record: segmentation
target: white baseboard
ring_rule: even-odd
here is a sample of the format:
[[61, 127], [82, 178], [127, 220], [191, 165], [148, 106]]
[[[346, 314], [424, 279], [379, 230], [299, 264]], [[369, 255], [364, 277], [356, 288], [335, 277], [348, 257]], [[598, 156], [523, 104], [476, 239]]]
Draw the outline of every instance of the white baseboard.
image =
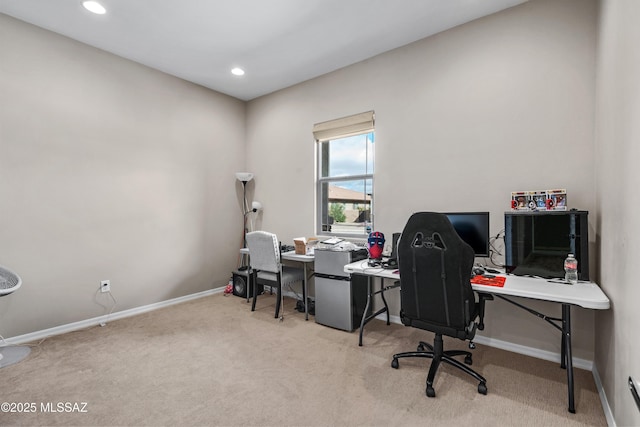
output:
[[609, 427], [616, 427], [616, 423], [610, 406], [604, 390], [602, 384], [599, 374], [595, 365], [594, 364], [592, 372], [594, 379], [599, 395], [604, 412], [607, 423]]
[[89, 319], [47, 329], [5, 339], [5, 342], [10, 345], [19, 345], [43, 339], [51, 336], [58, 335], [91, 327], [106, 323], [112, 321], [140, 314], [195, 299], [223, 292], [226, 287], [222, 287], [205, 291], [151, 304], [117, 312]]

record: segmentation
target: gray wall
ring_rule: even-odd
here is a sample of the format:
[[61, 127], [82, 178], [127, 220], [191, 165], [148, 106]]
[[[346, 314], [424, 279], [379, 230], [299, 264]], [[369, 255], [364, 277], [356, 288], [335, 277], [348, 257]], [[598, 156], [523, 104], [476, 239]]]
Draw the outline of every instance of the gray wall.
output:
[[238, 255], [229, 247], [238, 245], [242, 235], [240, 187], [233, 173], [244, 168], [245, 110], [244, 103], [24, 23], [0, 14], [0, 250], [0, 263], [20, 273], [25, 285], [17, 292], [0, 300], [0, 334], [10, 337], [107, 314], [111, 301], [106, 294], [95, 296], [101, 279], [110, 279], [119, 311], [222, 286], [227, 282]]
[[[451, 211], [490, 210], [493, 234], [503, 229], [503, 213], [510, 208], [510, 192], [515, 190], [567, 188], [570, 207], [594, 211], [594, 143], [596, 2], [579, 0], [554, 1], [536, 0], [453, 29], [324, 76], [248, 103], [247, 138], [248, 169], [256, 173], [255, 198], [264, 204], [261, 227], [276, 232], [283, 241], [314, 232], [314, 144], [311, 130], [313, 123], [374, 109], [376, 114], [375, 183], [375, 228], [389, 235], [401, 230], [411, 213], [422, 210]], [[484, 336], [560, 354], [560, 336], [545, 322], [502, 301], [490, 302]], [[575, 308], [574, 313], [574, 357], [593, 360], [594, 336], [594, 312]], [[532, 305], [550, 315], [560, 315], [558, 306], [539, 302]], [[399, 313], [399, 294], [390, 294], [393, 315]], [[590, 227], [592, 243], [596, 236], [593, 219]]]
[[599, 214], [597, 223], [600, 266], [600, 283], [612, 302], [612, 310], [599, 313], [596, 317], [596, 342], [595, 363], [618, 426], [640, 426], [640, 414], [633, 401], [626, 381], [631, 375], [640, 386], [640, 344], [638, 328], [640, 324], [640, 291], [637, 268], [640, 257], [640, 223], [638, 219], [640, 199], [634, 195], [640, 179], [638, 164], [640, 157], [640, 86], [638, 78], [640, 74], [639, 26], [640, 2], [633, 0], [603, 0], [600, 8], [597, 72], [597, 90], [598, 94], [596, 132], [597, 210]]
[[[612, 302], [612, 310], [597, 313], [573, 308], [575, 357], [593, 359], [618, 425], [639, 425], [640, 419], [625, 382], [629, 374], [640, 379], [637, 302], [640, 298], [634, 268], [640, 254], [637, 198], [631, 196], [639, 173], [637, 169], [640, 61], [637, 47], [639, 6], [635, 0], [602, 0], [599, 13], [597, 0], [533, 0], [525, 4], [248, 103], [241, 102], [0, 15], [0, 243], [0, 263], [19, 271], [26, 283], [20, 291], [0, 300], [0, 333], [9, 337], [102, 315], [106, 301], [95, 295], [100, 279], [111, 279], [119, 311], [223, 285], [236, 262], [241, 239], [240, 201], [241, 187], [232, 174], [242, 168], [256, 173], [256, 181], [249, 184], [249, 197], [265, 204], [254, 226], [277, 232], [283, 241], [314, 232], [314, 145], [310, 129], [314, 123], [372, 109], [376, 110], [376, 228], [388, 234], [401, 229], [409, 214], [418, 210], [490, 210], [494, 234], [500, 230], [511, 190], [566, 187], [570, 206], [589, 210], [593, 272]], [[558, 353], [560, 339], [546, 323], [499, 302], [491, 302], [484, 336]], [[560, 314], [555, 306], [541, 303], [535, 306], [552, 314]], [[399, 300], [390, 301], [396, 313]]]

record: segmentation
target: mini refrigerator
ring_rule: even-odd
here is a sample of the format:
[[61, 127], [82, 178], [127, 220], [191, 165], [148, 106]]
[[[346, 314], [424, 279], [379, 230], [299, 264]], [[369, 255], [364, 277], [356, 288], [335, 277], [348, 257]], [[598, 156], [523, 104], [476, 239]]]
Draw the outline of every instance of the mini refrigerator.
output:
[[367, 258], [368, 254], [366, 249], [346, 251], [316, 248], [314, 252], [315, 274], [315, 321], [320, 324], [348, 331], [353, 331], [359, 327], [367, 301], [368, 287], [368, 278], [357, 274], [351, 277], [349, 273], [344, 273], [344, 266], [350, 263]]

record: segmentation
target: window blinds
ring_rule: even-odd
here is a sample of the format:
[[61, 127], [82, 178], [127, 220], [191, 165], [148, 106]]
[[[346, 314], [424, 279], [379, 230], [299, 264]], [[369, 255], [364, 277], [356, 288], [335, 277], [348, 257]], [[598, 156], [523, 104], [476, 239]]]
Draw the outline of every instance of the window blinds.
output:
[[318, 123], [313, 126], [313, 135], [317, 141], [323, 141], [369, 132], [374, 130], [374, 122], [375, 118], [374, 111], [369, 111], [329, 121]]

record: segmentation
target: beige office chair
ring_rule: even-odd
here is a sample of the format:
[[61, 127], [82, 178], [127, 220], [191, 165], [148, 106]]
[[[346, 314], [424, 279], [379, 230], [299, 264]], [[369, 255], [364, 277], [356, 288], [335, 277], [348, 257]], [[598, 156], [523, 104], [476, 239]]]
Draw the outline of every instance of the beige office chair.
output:
[[296, 282], [302, 282], [303, 294], [303, 301], [307, 301], [304, 292], [304, 273], [302, 268], [291, 267], [282, 265], [279, 242], [275, 234], [262, 231], [255, 231], [246, 234], [246, 241], [250, 256], [249, 268], [253, 287], [253, 292], [252, 311], [255, 311], [259, 285], [265, 285], [277, 288], [277, 299], [275, 311], [275, 318], [280, 317], [281, 321], [283, 316], [279, 316], [283, 298], [282, 289], [283, 285], [288, 286]]

